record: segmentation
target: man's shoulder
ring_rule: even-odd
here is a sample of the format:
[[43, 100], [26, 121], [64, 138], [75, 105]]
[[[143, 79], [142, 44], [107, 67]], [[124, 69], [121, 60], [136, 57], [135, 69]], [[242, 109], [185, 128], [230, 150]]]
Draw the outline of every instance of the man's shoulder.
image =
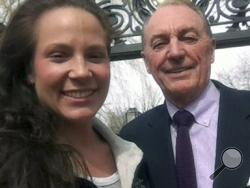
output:
[[142, 123], [149, 122], [153, 120], [158, 117], [160, 112], [161, 114], [166, 108], [167, 107], [164, 104], [157, 106], [143, 113], [133, 120], [124, 126], [127, 127], [133, 127], [142, 126], [144, 125], [139, 123]]
[[234, 97], [232, 98], [237, 97], [238, 99], [242, 98], [240, 99], [249, 99], [250, 97], [250, 91], [248, 90], [242, 90], [234, 88], [229, 87], [223, 84], [218, 81], [213, 80], [213, 82], [216, 87], [220, 92], [220, 93], [222, 96], [222, 97], [226, 96], [227, 97]]
[[164, 104], [157, 106], [143, 113], [133, 120], [124, 126], [121, 130], [119, 134], [123, 137], [131, 136], [134, 134], [138, 135], [137, 134], [138, 132], [142, 133], [145, 131], [147, 131], [149, 123], [152, 122], [156, 121], [163, 112], [164, 114], [166, 110], [167, 111], [165, 104]]
[[223, 112], [224, 116], [226, 114], [234, 114], [234, 118], [236, 115], [237, 114], [242, 115], [242, 113], [248, 115], [246, 114], [250, 114], [250, 107], [249, 103], [250, 99], [250, 91], [246, 90], [241, 90], [233, 88], [228, 87], [218, 82], [214, 82], [215, 86], [216, 86], [220, 93], [220, 111]]

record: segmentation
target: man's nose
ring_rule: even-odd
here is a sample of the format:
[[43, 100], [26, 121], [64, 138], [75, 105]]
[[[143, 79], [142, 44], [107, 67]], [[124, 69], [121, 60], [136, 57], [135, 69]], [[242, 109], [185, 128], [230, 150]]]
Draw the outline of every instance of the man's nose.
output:
[[87, 60], [82, 57], [78, 58], [75, 58], [71, 65], [69, 75], [70, 78], [75, 79], [83, 79], [91, 76], [92, 74], [89, 68], [89, 66]]
[[177, 38], [174, 38], [170, 40], [169, 44], [169, 48], [167, 53], [167, 57], [173, 59], [180, 59], [184, 57], [185, 53], [185, 51], [182, 44]]

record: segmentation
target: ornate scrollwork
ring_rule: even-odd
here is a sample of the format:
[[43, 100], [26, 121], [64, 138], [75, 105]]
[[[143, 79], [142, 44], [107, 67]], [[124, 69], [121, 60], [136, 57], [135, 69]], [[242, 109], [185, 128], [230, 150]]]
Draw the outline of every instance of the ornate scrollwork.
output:
[[[140, 57], [140, 53], [142, 48], [141, 39], [143, 25], [156, 9], [160, 3], [168, 0], [95, 0], [97, 4], [98, 4], [109, 13], [110, 20], [115, 31], [114, 38], [114, 43], [111, 50], [111, 59], [114, 60], [131, 59]], [[250, 45], [250, 4], [250, 0], [190, 0], [198, 7], [199, 7], [207, 19], [216, 40], [216, 47], [219, 48], [231, 47], [235, 46]]]
[[[147, 19], [155, 10], [159, 4], [160, 0], [100, 0], [96, 2], [109, 13], [112, 24], [115, 31], [115, 37], [116, 43], [125, 42], [131, 37], [141, 35], [143, 25]], [[218, 26], [223, 26], [228, 31], [233, 31], [238, 30], [249, 29], [250, 13], [250, 0], [192, 0], [192, 2], [198, 6], [204, 13], [209, 22], [211, 27]]]

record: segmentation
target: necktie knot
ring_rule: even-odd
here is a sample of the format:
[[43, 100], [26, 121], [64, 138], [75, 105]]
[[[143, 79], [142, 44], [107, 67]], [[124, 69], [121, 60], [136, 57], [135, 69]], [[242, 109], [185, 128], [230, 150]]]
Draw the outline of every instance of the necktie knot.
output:
[[190, 128], [193, 123], [195, 120], [194, 116], [189, 111], [185, 110], [180, 110], [176, 112], [173, 117], [173, 120], [174, 124], [178, 127], [176, 128], [181, 127], [186, 127]]

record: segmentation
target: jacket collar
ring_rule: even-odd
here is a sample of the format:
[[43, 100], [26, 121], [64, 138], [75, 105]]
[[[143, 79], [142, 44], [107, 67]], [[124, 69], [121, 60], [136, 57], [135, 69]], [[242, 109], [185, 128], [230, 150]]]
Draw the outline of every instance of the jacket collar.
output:
[[122, 188], [131, 188], [132, 186], [133, 181], [135, 172], [137, 167], [141, 161], [143, 156], [143, 154], [141, 150], [133, 143], [125, 140], [113, 133], [106, 125], [96, 118], [94, 121], [93, 126], [98, 133], [103, 136], [104, 139], [108, 142], [112, 149], [116, 164], [119, 175], [121, 182]]

